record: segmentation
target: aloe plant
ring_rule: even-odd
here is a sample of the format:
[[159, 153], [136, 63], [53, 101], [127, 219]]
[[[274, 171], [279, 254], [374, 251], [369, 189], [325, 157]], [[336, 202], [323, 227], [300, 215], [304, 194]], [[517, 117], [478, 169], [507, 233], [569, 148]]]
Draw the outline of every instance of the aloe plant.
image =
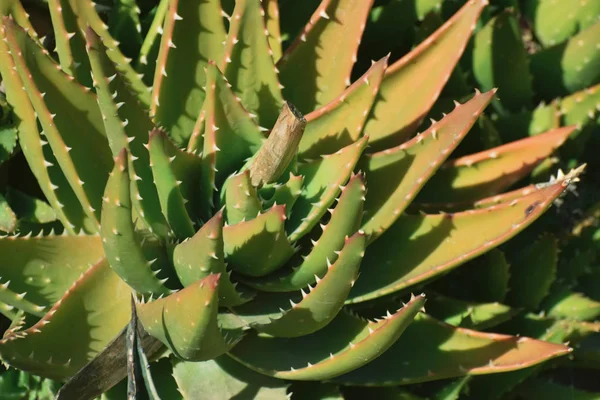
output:
[[[141, 33], [139, 9], [132, 2], [120, 2], [108, 27], [89, 0], [49, 0], [57, 49], [45, 49], [18, 0], [12, 0], [1, 10], [0, 67], [20, 149], [45, 201], [32, 197], [36, 210], [48, 209], [49, 219], [27, 220], [17, 212], [0, 240], [0, 311], [13, 322], [0, 341], [0, 355], [7, 366], [65, 383], [58, 398], [93, 398], [117, 384], [129, 374], [129, 391], [167, 398], [229, 398], [240, 394], [253, 398], [283, 398], [302, 391], [302, 381], [328, 382], [317, 389], [403, 385], [459, 377], [525, 371], [574, 350], [560, 340], [484, 332], [514, 313], [510, 306], [538, 308], [554, 281], [542, 272], [538, 296], [523, 281], [524, 290], [510, 295], [510, 305], [477, 305], [468, 328], [449, 318], [445, 322], [425, 313], [422, 287], [500, 245], [522, 232], [577, 182], [583, 166], [541, 184], [506, 192], [566, 142], [577, 126], [555, 127], [539, 135], [453, 159], [448, 159], [494, 98], [495, 88], [469, 95], [440, 120], [423, 125], [462, 55], [486, 2], [471, 0], [406, 55], [390, 64], [388, 56], [381, 58], [352, 83], [352, 70], [373, 1], [323, 0], [293, 42], [284, 50], [277, 2], [265, 0], [218, 1], [162, 0], [146, 24], [146, 37], [125, 34], [130, 29]], [[466, 305], [433, 291], [436, 314], [443, 319], [444, 309]], [[543, 237], [523, 252], [524, 264], [540, 245], [552, 257], [553, 240]]]

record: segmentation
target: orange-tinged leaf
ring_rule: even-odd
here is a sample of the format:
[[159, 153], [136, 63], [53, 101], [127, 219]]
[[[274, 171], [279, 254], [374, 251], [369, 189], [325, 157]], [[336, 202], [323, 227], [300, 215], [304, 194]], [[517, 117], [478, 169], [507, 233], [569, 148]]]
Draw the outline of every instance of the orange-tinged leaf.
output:
[[438, 97], [462, 54], [482, 10], [487, 3], [487, 0], [471, 0], [433, 34], [405, 56], [388, 68], [380, 89], [381, 97], [375, 104], [364, 131], [370, 138], [370, 145], [377, 150], [400, 144], [416, 130], [422, 120]]

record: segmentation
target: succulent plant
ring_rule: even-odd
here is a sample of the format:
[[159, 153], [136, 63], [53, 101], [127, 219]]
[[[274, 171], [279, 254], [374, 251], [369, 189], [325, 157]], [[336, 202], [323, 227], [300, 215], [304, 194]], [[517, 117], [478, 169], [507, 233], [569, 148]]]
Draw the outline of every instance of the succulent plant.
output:
[[[0, 341], [0, 356], [6, 365], [66, 384], [58, 398], [93, 398], [129, 377], [129, 392], [164, 398], [284, 398], [307, 389], [299, 382], [316, 381], [317, 392], [352, 387], [388, 387], [460, 377], [446, 391], [460, 392], [473, 375], [512, 376], [538, 368], [543, 362], [573, 352], [563, 341], [581, 339], [598, 330], [593, 322], [580, 321], [566, 327], [565, 311], [555, 304], [548, 311], [560, 335], [539, 336], [534, 315], [519, 315], [519, 327], [531, 327], [529, 337], [484, 331], [516, 316], [516, 308], [537, 309], [556, 283], [556, 242], [552, 236], [540, 236], [514, 259], [538, 276], [533, 287], [525, 272], [512, 271], [510, 296], [500, 280], [486, 279], [485, 292], [500, 295], [470, 303], [436, 289], [436, 282], [453, 281], [455, 268], [485, 260], [484, 274], [508, 273], [500, 246], [532, 224], [577, 181], [583, 166], [526, 188], [509, 190], [553, 154], [576, 130], [577, 126], [555, 126], [535, 136], [448, 160], [478, 119], [494, 98], [496, 82], [462, 99], [441, 120], [423, 124], [453, 73], [487, 1], [471, 0], [403, 57], [388, 65], [389, 55], [376, 61], [351, 83], [359, 46], [374, 1], [322, 0], [304, 28], [280, 24], [277, 1], [164, 0], [144, 19], [134, 1], [119, 1], [107, 26], [90, 0], [48, 0], [56, 49], [37, 36], [19, 0], [10, 0], [0, 10], [0, 65], [13, 131], [37, 192], [7, 188], [6, 210], [13, 213], [12, 223], [2, 223], [0, 245], [0, 311], [13, 322]], [[437, 318], [424, 313], [425, 294], [410, 295], [427, 285]], [[282, 48], [282, 31], [299, 35], [286, 49]], [[519, 93], [516, 109], [527, 103]], [[581, 319], [596, 319], [587, 310]], [[549, 258], [536, 263], [538, 252]], [[588, 301], [582, 296], [564, 301]]]

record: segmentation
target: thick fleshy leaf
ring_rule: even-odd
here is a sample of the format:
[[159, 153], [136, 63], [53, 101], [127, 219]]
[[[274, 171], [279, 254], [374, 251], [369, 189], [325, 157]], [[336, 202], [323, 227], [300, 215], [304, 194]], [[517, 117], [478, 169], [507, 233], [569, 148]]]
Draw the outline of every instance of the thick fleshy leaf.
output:
[[[290, 240], [295, 241], [310, 231], [322, 218], [341, 191], [340, 186], [346, 183], [367, 144], [368, 138], [364, 137], [355, 143], [345, 147], [334, 154], [323, 155], [321, 159], [298, 165], [298, 174], [304, 176], [304, 184], [303, 191], [294, 206], [290, 220], [286, 229], [290, 232]], [[330, 172], [336, 170], [336, 175]]]
[[141, 78], [130, 64], [131, 59], [125, 57], [119, 48], [119, 44], [110, 34], [106, 25], [96, 11], [94, 4], [92, 0], [68, 0], [71, 4], [72, 9], [77, 11], [79, 27], [84, 33], [87, 29], [89, 25], [97, 35], [101, 37], [104, 44], [108, 49], [106, 54], [113, 62], [116, 66], [117, 70], [123, 75], [131, 91], [134, 92], [139, 101], [147, 108], [150, 104], [150, 90], [143, 82]]
[[256, 116], [259, 125], [270, 129], [277, 119], [283, 102], [278, 77], [269, 43], [268, 36], [264, 18], [265, 14], [260, 0], [236, 0], [234, 10], [230, 20], [229, 32], [224, 48], [224, 59], [221, 67], [233, 90], [240, 99], [244, 107]]
[[103, 199], [101, 230], [102, 241], [107, 258], [111, 266], [120, 277], [135, 290], [143, 294], [160, 293], [164, 294], [170, 292], [164, 285], [168, 278], [161, 279], [157, 276], [167, 263], [166, 255], [152, 260], [147, 259], [141, 244], [141, 239], [135, 230], [135, 225], [132, 219], [132, 203], [130, 197], [130, 182], [127, 163], [127, 153], [124, 149], [115, 160], [115, 166], [107, 184]]
[[280, 28], [280, 23], [279, 6], [277, 0], [261, 0], [264, 5], [263, 7], [265, 12], [265, 26], [268, 33], [267, 35], [269, 46], [271, 50], [273, 60], [276, 62], [282, 57], [282, 43]]
[[298, 198], [302, 193], [302, 188], [304, 181], [304, 177], [301, 175], [295, 175], [290, 172], [289, 178], [284, 184], [278, 184], [264, 185], [259, 192], [263, 204], [262, 209], [266, 210], [277, 204], [282, 204], [286, 206], [286, 216], [289, 217], [293, 208], [293, 206]]
[[451, 326], [424, 315], [419, 315], [395, 344], [380, 357], [368, 364], [345, 375], [335, 378], [335, 382], [360, 386], [369, 385], [399, 385], [468, 375], [478, 375], [505, 372], [525, 368], [568, 353], [573, 350], [566, 346], [541, 341], [529, 338], [479, 332]]
[[341, 249], [345, 242], [345, 238], [353, 235], [358, 229], [360, 222], [366, 189], [363, 174], [358, 174], [353, 176], [343, 189], [335, 208], [330, 211], [331, 217], [326, 225], [321, 225], [322, 233], [317, 240], [312, 241], [312, 247], [308, 255], [302, 257], [302, 261], [299, 266], [291, 270], [287, 269], [281, 271], [281, 274], [270, 275], [262, 279], [243, 281], [248, 285], [261, 291], [274, 292], [285, 292], [303, 289], [308, 285], [314, 284], [318, 278], [322, 277], [327, 271], [329, 263], [335, 262]]
[[372, 235], [371, 241], [385, 232], [396, 220], [410, 203], [429, 178], [457, 146], [489, 103], [494, 95], [495, 90], [481, 94], [477, 92], [473, 98], [464, 104], [456, 103], [455, 109], [440, 121], [433, 124], [424, 132], [403, 145], [376, 153], [365, 156], [360, 165], [366, 172], [368, 179], [369, 194], [366, 201], [362, 228], [367, 233]]
[[263, 335], [250, 334], [229, 352], [232, 357], [247, 367], [263, 374], [289, 380], [326, 380], [353, 370], [378, 358], [395, 343], [415, 317], [425, 302], [424, 296], [418, 296], [394, 314], [389, 314], [377, 322], [371, 322], [341, 312], [329, 325], [313, 334], [297, 338], [276, 338]]
[[[537, 378], [529, 380], [519, 387], [516, 391], [521, 397], [530, 400], [561, 400], [565, 399], [578, 400], [595, 400], [600, 398], [600, 393], [588, 391], [574, 387], [573, 385], [566, 385], [550, 381], [543, 378]], [[589, 2], [592, 4], [595, 2]]]
[[356, 81], [339, 96], [326, 105], [306, 115], [307, 125], [299, 145], [299, 157], [305, 159], [316, 158], [323, 154], [329, 154], [355, 142], [360, 138], [365, 121], [377, 94], [387, 65], [388, 55], [374, 64], [361, 78]]
[[137, 214], [144, 222], [150, 231], [165, 239], [170, 234], [170, 229], [161, 211], [158, 194], [154, 183], [147, 146], [149, 139], [149, 132], [155, 127], [143, 105], [131, 91], [126, 80], [108, 57], [106, 48], [97, 34], [90, 29], [86, 31], [87, 48], [94, 78], [94, 85], [96, 89], [98, 104], [103, 117], [104, 126], [113, 156], [117, 156], [123, 148], [128, 149], [128, 160], [132, 194], [131, 198]]
[[191, 400], [195, 398], [210, 399], [219, 399], [234, 398], [238, 400], [289, 400], [286, 390], [288, 385], [285, 381], [265, 376], [243, 366], [229, 357], [224, 355], [212, 360], [200, 362], [173, 361], [173, 376], [184, 399]]
[[279, 205], [273, 207], [265, 213], [259, 215], [254, 219], [233, 225], [228, 225], [223, 229], [224, 247], [226, 258], [231, 264], [231, 268], [235, 271], [248, 276], [263, 276], [280, 268], [293, 254], [294, 250], [285, 234], [284, 226], [286, 219], [285, 206]]
[[193, 237], [177, 245], [173, 253], [173, 265], [181, 283], [186, 287], [201, 279], [205, 278], [211, 274], [220, 274], [219, 289], [219, 304], [223, 306], [231, 306], [240, 304], [248, 300], [236, 292], [235, 287], [229, 279], [224, 260], [223, 239], [223, 213], [219, 212], [199, 229]]
[[167, 297], [149, 302], [137, 305], [138, 316], [147, 332], [161, 341], [179, 358], [186, 360], [200, 361], [214, 358], [228, 351], [228, 345], [222, 336], [217, 323], [218, 304], [218, 290], [219, 274], [212, 274]]
[[160, 46], [161, 36], [163, 33], [163, 27], [170, 0], [161, 0], [156, 8], [152, 17], [152, 21], [148, 29], [141, 47], [136, 65], [136, 70], [143, 74], [143, 82], [147, 85], [152, 85]]
[[0, 231], [11, 233], [16, 229], [17, 223], [17, 219], [16, 215], [5, 198], [5, 197], [0, 194]]
[[226, 33], [222, 18], [220, 0], [197, 1], [191, 0], [171, 0], [166, 14], [154, 80], [151, 107], [158, 124], [166, 130], [177, 145], [185, 145], [190, 138], [205, 98], [206, 73], [205, 69], [209, 61], [219, 62], [223, 57], [223, 43], [226, 37]]
[[102, 120], [93, 94], [77, 84], [72, 78], [57, 68], [47, 51], [37, 45], [21, 28], [16, 26], [13, 21], [5, 18], [3, 22], [9, 47], [18, 71], [31, 102], [37, 114], [45, 135], [59, 164], [88, 217], [97, 220], [100, 212], [101, 197], [112, 163], [108, 146], [102, 125]]
[[479, 330], [486, 330], [507, 320], [516, 314], [520, 310], [512, 309], [505, 305], [498, 303], [477, 303], [460, 300], [437, 295], [430, 298], [428, 302], [427, 311], [437, 318], [442, 320], [450, 325]]
[[542, 306], [548, 316], [559, 319], [566, 319], [584, 321], [595, 321], [600, 315], [600, 302], [590, 298], [581, 293], [573, 292], [564, 286], [556, 289], [543, 301]]
[[305, 292], [304, 288], [297, 296], [286, 293], [259, 294], [252, 302], [236, 309], [236, 314], [250, 322], [252, 327], [261, 332], [278, 337], [295, 337], [307, 335], [315, 332], [329, 324], [341, 310], [348, 294], [358, 275], [358, 269], [363, 256], [366, 245], [366, 236], [361, 232], [347, 239], [335, 263], [329, 265], [326, 273], [322, 278], [315, 277], [317, 283], [313, 288], [310, 284]]
[[[540, 51], [531, 56], [531, 71], [534, 78], [534, 88], [539, 96], [549, 100], [557, 96], [561, 96], [581, 90], [598, 83], [600, 79], [600, 54], [597, 49], [600, 44], [600, 20], [563, 43]], [[552, 81], [552, 85], [546, 84]]]
[[72, 7], [72, 3], [67, 0], [48, 0], [48, 7], [52, 21], [52, 25], [54, 32], [54, 38], [56, 45], [56, 49], [62, 70], [72, 76], [81, 84], [88, 87], [92, 87], [92, 81], [90, 73], [90, 63], [85, 50], [85, 39], [79, 28], [77, 21], [77, 15]]
[[7, 98], [18, 121], [17, 127], [21, 148], [30, 168], [46, 198], [54, 210], [68, 233], [74, 234], [85, 226], [87, 230], [92, 232], [96, 230], [95, 221], [85, 214], [78, 200], [67, 181], [46, 141], [42, 140], [38, 128], [36, 114], [26, 92], [22, 90], [23, 83], [17, 71], [6, 41], [4, 24], [0, 28], [0, 54], [3, 60], [0, 64], [0, 70], [7, 93]]
[[135, 0], [116, 0], [112, 6], [108, 18], [109, 32], [113, 38], [119, 42], [119, 47], [125, 56], [131, 58], [135, 57], [139, 53], [142, 42], [142, 29], [140, 19], [141, 11]]
[[511, 276], [509, 282], [510, 289], [507, 295], [507, 303], [519, 307], [526, 307], [530, 309], [536, 309], [544, 298], [548, 295], [550, 288], [556, 277], [556, 273], [558, 260], [558, 242], [556, 238], [550, 234], [546, 234], [537, 239], [536, 241], [520, 249], [511, 262], [512, 266], [511, 271]]
[[202, 149], [203, 167], [201, 185], [204, 195], [208, 204], [201, 204], [202, 211], [209, 214], [205, 209], [210, 209], [213, 205], [213, 199], [212, 195], [216, 189], [220, 187], [228, 176], [238, 170], [245, 160], [249, 158], [258, 151], [264, 140], [263, 134], [228, 86], [223, 76], [214, 63], [209, 63], [207, 67], [207, 90], [205, 102], [196, 127], [188, 146], [188, 150], [197, 153]]
[[506, 109], [512, 111], [518, 111], [531, 106], [533, 96], [532, 85], [532, 78], [529, 72], [529, 64], [528, 55], [522, 40], [522, 35], [517, 18], [513, 12], [506, 10], [493, 18], [477, 33], [474, 40], [473, 59], [473, 73], [483, 90], [490, 90], [495, 87], [499, 88], [498, 102]]
[[[461, 9], [431, 36], [387, 69], [380, 90], [380, 97], [376, 102], [363, 132], [370, 137], [370, 144], [375, 150], [384, 149], [401, 143], [416, 131], [422, 120], [438, 97], [465, 48], [477, 20], [488, 0], [469, 0]], [[405, 94], [411, 92], [411, 97]]]
[[[130, 291], [128, 287], [110, 267], [105, 258], [91, 268], [68, 289], [64, 295], [41, 320], [25, 330], [13, 331], [0, 340], [0, 354], [4, 362], [14, 367], [42, 376], [57, 380], [63, 380], [74, 374], [109, 343], [127, 323], [130, 318]], [[64, 334], [68, 329], [69, 335]]]
[[261, 203], [255, 187], [251, 185], [249, 170], [245, 170], [239, 174], [231, 176], [224, 185], [227, 222], [231, 225], [247, 220], [256, 218], [261, 210]]
[[342, 93], [346, 87], [350, 85], [350, 76], [370, 8], [374, 0], [323, 0], [304, 29], [284, 53], [277, 66], [281, 72], [280, 79], [284, 87], [282, 94], [302, 112], [306, 114], [329, 103]]
[[581, 169], [571, 171], [566, 177], [552, 183], [543, 185], [535, 191], [511, 202], [489, 207], [450, 214], [432, 215], [404, 215], [383, 235], [375, 242], [368, 247], [363, 264], [369, 266], [361, 269], [361, 276], [351, 291], [348, 302], [357, 303], [383, 296], [435, 277], [506, 241], [527, 227], [545, 211], [559, 195], [563, 193], [570, 184], [576, 181]]
[[480, 199], [500, 193], [527, 175], [538, 165], [560, 147], [575, 130], [574, 126], [552, 130], [548, 132], [504, 145], [478, 153], [451, 160], [441, 166], [439, 170], [428, 182], [419, 194], [417, 200], [428, 203], [435, 202], [466, 202]]
[[[0, 274], [2, 285], [0, 292], [0, 300], [8, 304], [24, 310], [35, 315], [42, 316], [42, 311], [59, 300], [76, 279], [90, 267], [104, 257], [100, 236], [56, 236], [52, 235], [33, 237], [5, 237], [0, 239], [0, 252], [3, 256], [0, 260]], [[18, 302], [11, 302], [13, 295]]]
[[57, 217], [56, 213], [49, 204], [42, 200], [10, 187], [7, 187], [5, 196], [7, 201], [18, 217], [20, 221], [24, 221], [39, 224], [45, 224], [56, 221]]

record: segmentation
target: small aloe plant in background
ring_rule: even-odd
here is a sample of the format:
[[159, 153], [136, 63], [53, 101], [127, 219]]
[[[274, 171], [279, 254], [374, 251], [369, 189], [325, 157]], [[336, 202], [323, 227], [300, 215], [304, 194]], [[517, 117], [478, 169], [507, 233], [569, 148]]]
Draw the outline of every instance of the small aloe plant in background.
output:
[[[300, 11], [313, 8], [304, 28], [287, 27], [275, 0], [162, 0], [143, 20], [134, 1], [120, 1], [106, 20], [90, 0], [48, 0], [55, 48], [37, 34], [19, 0], [9, 0], [0, 9], [0, 71], [8, 102], [2, 103], [0, 159], [30, 184], [8, 183], [0, 201], [0, 309], [11, 323], [0, 342], [0, 356], [6, 366], [66, 384], [57, 396], [63, 399], [120, 396], [126, 382], [131, 396], [155, 398], [320, 398], [325, 396], [404, 395], [400, 386], [457, 378], [435, 393], [441, 399], [456, 398], [468, 383], [479, 394], [489, 378], [504, 377], [497, 393], [505, 394], [553, 359], [574, 352], [565, 342], [579, 343], [598, 332], [599, 303], [571, 290], [558, 268], [558, 241], [547, 233], [524, 245], [509, 262], [499, 247], [527, 228], [579, 180], [583, 165], [543, 182], [515, 189], [511, 186], [544, 166], [557, 148], [583, 128], [569, 119], [533, 135], [450, 159], [469, 131], [491, 122], [483, 113], [491, 102], [500, 114], [498, 126], [532, 103], [519, 93], [494, 100], [496, 91], [514, 83], [495, 74], [497, 60], [480, 47], [503, 14], [476, 33], [473, 72], [484, 90], [461, 96], [439, 121], [422, 122], [446, 103], [445, 89], [487, 4], [485, 0], [469, 0], [446, 21], [435, 25], [409, 53], [390, 63], [390, 54], [372, 63], [352, 82], [361, 36], [386, 12], [369, 0], [333, 0], [294, 2]], [[547, 391], [544, 381], [529, 380], [522, 393]], [[282, 47], [285, 32], [298, 33], [286, 48]], [[521, 313], [542, 309], [549, 317]]]

